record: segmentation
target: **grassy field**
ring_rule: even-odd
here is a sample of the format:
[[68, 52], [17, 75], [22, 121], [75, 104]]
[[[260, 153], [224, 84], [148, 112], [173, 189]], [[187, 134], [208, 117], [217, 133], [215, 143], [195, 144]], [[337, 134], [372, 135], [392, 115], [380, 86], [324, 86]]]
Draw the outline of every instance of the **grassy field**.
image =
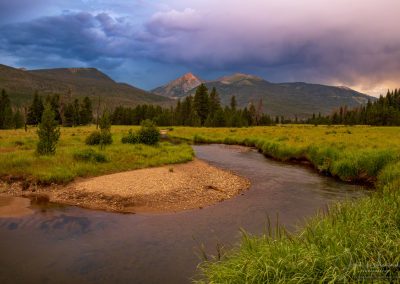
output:
[[301, 231], [289, 235], [283, 228], [271, 229], [268, 235], [258, 236], [244, 235], [240, 246], [228, 252], [220, 259], [205, 262], [200, 266], [206, 283], [317, 283], [380, 282], [397, 282], [400, 278], [400, 152], [400, 127], [384, 127], [298, 126], [285, 126], [234, 129], [176, 128], [171, 132], [171, 136], [199, 142], [214, 143], [237, 144], [256, 147], [267, 156], [282, 160], [307, 160], [319, 171], [339, 178], [346, 181], [359, 181], [373, 183], [376, 187], [376, 192], [370, 196], [356, 201], [339, 204], [331, 207], [328, 213], [314, 217]]
[[95, 127], [90, 127], [62, 128], [60, 140], [58, 144], [56, 155], [52, 156], [38, 156], [35, 152], [37, 140], [36, 129], [32, 128], [27, 131], [21, 130], [0, 130], [0, 176], [4, 179], [21, 179], [45, 184], [52, 183], [67, 183], [77, 177], [87, 177], [135, 169], [189, 161], [193, 158], [193, 152], [190, 146], [184, 144], [178, 145], [162, 142], [156, 147], [143, 145], [121, 144], [121, 136], [133, 127], [123, 127], [113, 126], [111, 130], [113, 137], [114, 143], [101, 151], [98, 146], [85, 146], [85, 139]]
[[[380, 282], [396, 282], [399, 276], [400, 248], [400, 127], [359, 127], [286, 125], [271, 127], [239, 128], [223, 128], [219, 129], [175, 127], [168, 135], [193, 142], [236, 144], [256, 147], [267, 156], [284, 161], [293, 160], [309, 161], [318, 171], [348, 181], [373, 183], [376, 187], [376, 193], [354, 202], [343, 203], [333, 206], [325, 215], [315, 216], [301, 231], [289, 235], [283, 228], [271, 229], [269, 234], [261, 236], [245, 235], [239, 247], [225, 253], [221, 260], [216, 259], [201, 264], [204, 282], [217, 283], [263, 283], [267, 282], [286, 283], [340, 282], [369, 282], [372, 278]], [[77, 177], [85, 177], [171, 163], [176, 163], [192, 160], [193, 150], [187, 144], [175, 145], [163, 142], [156, 147], [140, 145], [125, 145], [120, 142], [123, 133], [134, 127], [120, 127], [112, 126], [114, 143], [103, 151], [96, 147], [85, 146], [84, 139], [95, 127], [63, 128], [60, 142], [55, 156], [39, 157], [34, 153], [37, 139], [35, 129], [0, 131], [0, 175], [4, 178], [12, 176], [45, 183], [65, 183]]]

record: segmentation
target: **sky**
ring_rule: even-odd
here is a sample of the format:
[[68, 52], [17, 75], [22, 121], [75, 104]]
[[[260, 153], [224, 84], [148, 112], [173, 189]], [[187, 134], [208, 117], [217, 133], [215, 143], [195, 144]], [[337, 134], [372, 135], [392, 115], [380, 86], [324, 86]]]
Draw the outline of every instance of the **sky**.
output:
[[237, 72], [257, 75], [271, 82], [305, 82], [347, 86], [371, 95], [379, 95], [389, 89], [400, 87], [400, 22], [399, 18], [400, 0], [275, 0], [172, 0], [168, 1], [148, 0], [0, 0], [0, 63], [12, 66], [33, 69], [64, 67], [95, 67], [109, 75], [116, 81], [128, 83], [147, 90], [160, 86], [188, 72], [192, 72], [206, 81]]

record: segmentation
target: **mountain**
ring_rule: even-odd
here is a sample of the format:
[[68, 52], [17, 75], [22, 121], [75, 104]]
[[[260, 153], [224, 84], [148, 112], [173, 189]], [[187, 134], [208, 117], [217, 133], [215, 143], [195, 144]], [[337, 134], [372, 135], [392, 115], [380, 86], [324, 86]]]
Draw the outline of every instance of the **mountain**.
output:
[[[369, 100], [374, 101], [376, 98], [363, 94], [346, 87], [337, 87], [299, 82], [293, 83], [271, 83], [259, 77], [251, 75], [237, 73], [230, 76], [223, 77], [219, 79], [205, 83], [209, 90], [216, 88], [223, 104], [228, 105], [232, 96], [236, 97], [239, 107], [246, 107], [252, 101], [255, 105], [262, 98], [264, 106], [264, 111], [272, 116], [280, 115], [303, 118], [309, 117], [314, 113], [328, 114], [342, 106], [355, 107], [365, 103]], [[180, 96], [178, 97], [182, 97], [195, 94], [195, 88]]]
[[191, 90], [199, 86], [203, 81], [191, 73], [188, 73], [183, 76], [161, 87], [155, 88], [157, 89], [152, 90], [153, 93], [163, 96], [173, 98], [178, 98], [184, 96]]
[[117, 83], [105, 74], [94, 68], [62, 68], [52, 69], [30, 70], [17, 69], [4, 65], [0, 65], [0, 90], [5, 89], [9, 95], [13, 103], [24, 104], [31, 101], [33, 94], [37, 91], [40, 95], [59, 94], [67, 100], [71, 98], [89, 96], [95, 101], [100, 97], [101, 102], [109, 106], [125, 105], [124, 106], [143, 104], [150, 104], [169, 105], [173, 104], [173, 100], [168, 98], [153, 94], [130, 85], [122, 83]]

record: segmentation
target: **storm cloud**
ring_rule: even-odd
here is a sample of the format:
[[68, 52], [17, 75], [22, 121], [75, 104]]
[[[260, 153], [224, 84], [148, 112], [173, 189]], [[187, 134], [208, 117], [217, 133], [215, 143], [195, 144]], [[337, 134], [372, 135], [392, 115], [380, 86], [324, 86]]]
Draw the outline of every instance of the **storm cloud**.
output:
[[[41, 9], [36, 9], [35, 15], [25, 21], [21, 20], [22, 12], [18, 5], [13, 7], [3, 3], [0, 7], [8, 7], [8, 14], [14, 14], [18, 21], [0, 23], [0, 58], [12, 58], [16, 64], [32, 67], [57, 66], [65, 63], [96, 67], [107, 70], [118, 79], [127, 80], [139, 86], [150, 88], [166, 82], [184, 70], [196, 72], [207, 79], [218, 74], [241, 72], [253, 73], [272, 81], [306, 81], [350, 86], [374, 94], [384, 88], [395, 87], [400, 74], [400, 30], [397, 13], [400, 7], [400, 2], [393, 0], [372, 1], [368, 0], [338, 1], [314, 0], [292, 1], [288, 0], [276, 1], [253, 0], [245, 2], [236, 0], [206, 1], [119, 1], [113, 6], [105, 1], [75, 1], [69, 10], [65, 1], [59, 1], [59, 8], [51, 1], [39, 0]], [[126, 72], [135, 73], [134, 79], [130, 79]], [[150, 73], [155, 77], [151, 81], [146, 77]], [[144, 75], [141, 81], [140, 72]]]

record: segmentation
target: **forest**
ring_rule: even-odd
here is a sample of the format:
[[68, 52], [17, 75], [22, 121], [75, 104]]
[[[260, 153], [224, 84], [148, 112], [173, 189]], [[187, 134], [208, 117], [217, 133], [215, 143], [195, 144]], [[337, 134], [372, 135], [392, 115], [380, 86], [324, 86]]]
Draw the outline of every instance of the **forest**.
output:
[[[103, 106], [102, 111], [110, 113], [112, 125], [138, 125], [144, 120], [149, 119], [154, 121], [159, 126], [231, 127], [266, 126], [281, 124], [303, 124], [326, 125], [360, 125], [393, 126], [400, 125], [400, 89], [387, 92], [386, 96], [381, 96], [374, 102], [368, 101], [368, 103], [359, 107], [350, 109], [345, 105], [327, 115], [315, 114], [307, 119], [299, 119], [295, 117], [271, 116], [263, 112], [265, 102], [261, 100], [255, 103], [250, 101], [248, 106], [242, 109], [238, 108], [235, 96], [232, 96], [229, 106], [222, 106], [217, 90], [213, 88], [210, 92], [205, 85], [201, 84], [197, 89], [194, 96], [189, 96], [177, 101], [176, 106], [170, 108], [153, 105], [139, 105], [135, 107], [129, 107], [119, 106], [113, 109], [107, 109]], [[68, 127], [97, 123], [100, 110], [96, 112], [96, 118], [94, 117], [93, 104], [89, 97], [85, 97], [81, 100], [75, 99], [69, 102], [60, 102], [60, 95], [55, 94], [44, 99], [36, 92], [30, 106], [22, 108], [13, 107], [5, 90], [2, 90], [0, 101], [0, 129], [6, 129], [21, 128], [25, 125], [37, 125], [40, 121], [44, 108], [44, 104], [49, 103], [60, 125]]]

